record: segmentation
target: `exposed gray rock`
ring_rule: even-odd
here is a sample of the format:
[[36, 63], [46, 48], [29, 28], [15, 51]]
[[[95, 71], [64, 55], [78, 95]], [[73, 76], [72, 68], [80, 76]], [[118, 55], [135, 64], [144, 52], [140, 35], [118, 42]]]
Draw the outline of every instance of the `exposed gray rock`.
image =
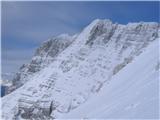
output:
[[109, 20], [102, 20], [98, 21], [96, 25], [91, 29], [89, 38], [88, 39], [86, 42], [86, 44], [91, 45], [92, 45], [95, 39], [99, 36], [104, 35], [104, 42], [107, 43], [107, 42], [111, 37], [113, 35], [116, 28], [118, 24], [114, 24]]
[[21, 99], [19, 99], [17, 109], [17, 113], [15, 113], [14, 117], [15, 119], [19, 117], [19, 118], [28, 119], [41, 119], [39, 120], [46, 119], [53, 119], [53, 117], [51, 115], [52, 111], [55, 110], [55, 106], [53, 102], [54, 101], [42, 101], [44, 100], [38, 101], [34, 101], [26, 99], [28, 98], [23, 99], [25, 98]]
[[62, 35], [55, 37], [52, 38], [42, 44], [36, 51], [30, 63], [26, 64], [23, 64], [20, 68], [19, 72], [16, 73], [12, 81], [13, 82], [13, 86], [11, 86], [8, 92], [9, 93], [15, 89], [21, 86], [27, 81], [28, 81], [28, 77], [38, 72], [45, 67], [57, 57], [55, 56], [57, 56], [73, 42], [76, 37], [76, 35], [74, 36], [70, 36], [66, 34], [62, 34]]

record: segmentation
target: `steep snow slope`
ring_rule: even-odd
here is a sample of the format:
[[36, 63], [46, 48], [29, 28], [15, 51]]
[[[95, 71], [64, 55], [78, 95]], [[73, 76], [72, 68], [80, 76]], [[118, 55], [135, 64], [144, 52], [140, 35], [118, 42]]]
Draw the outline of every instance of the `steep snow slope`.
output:
[[[18, 99], [25, 97], [25, 99], [29, 99], [34, 101], [39, 99], [46, 100], [54, 100], [57, 107], [55, 111], [53, 111], [52, 115], [57, 118], [62, 114], [69, 112], [74, 109], [78, 107], [85, 102], [91, 97], [98, 93], [105, 83], [109, 82], [111, 80], [112, 76], [116, 75], [119, 71], [129, 63], [136, 57], [151, 43], [158, 37], [159, 23], [132, 23], [125, 25], [115, 24], [108, 20], [95, 20], [88, 26], [78, 35], [75, 38], [71, 44], [66, 48], [54, 57], [54, 60], [49, 63], [43, 68], [34, 74], [28, 75], [27, 79], [20, 78], [19, 81], [21, 83], [25, 83], [24, 85], [10, 94], [6, 96], [2, 99], [3, 118], [8, 119], [12, 119], [17, 108]], [[41, 64], [46, 64], [45, 59]], [[48, 49], [45, 53], [49, 53]]]
[[124, 119], [124, 118], [153, 119], [158, 119], [159, 117], [159, 67], [160, 63], [159, 62], [159, 58], [158, 58], [160, 54], [158, 52], [159, 44], [157, 39], [156, 41], [146, 48], [144, 52], [113, 77], [110, 82], [105, 83], [104, 86], [97, 95], [94, 96], [89, 100], [78, 108], [65, 115], [61, 116], [61, 118], [97, 118], [101, 119], [104, 118], [120, 118]]

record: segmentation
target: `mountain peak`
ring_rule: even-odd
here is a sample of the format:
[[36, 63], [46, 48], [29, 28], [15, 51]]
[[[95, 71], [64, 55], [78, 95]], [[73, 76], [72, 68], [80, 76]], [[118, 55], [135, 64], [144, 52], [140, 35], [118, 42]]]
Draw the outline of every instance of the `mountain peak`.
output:
[[[114, 40], [117, 45], [115, 46], [118, 46], [123, 41], [127, 45], [123, 45], [124, 48], [128, 47], [131, 43], [129, 42], [137, 41], [141, 41], [143, 40], [145, 42], [153, 40], [158, 37], [158, 23], [151, 22], [151, 23], [144, 22], [136, 23], [129, 23], [126, 25], [113, 24], [111, 20], [107, 19], [97, 19], [90, 23], [80, 34], [78, 34], [71, 36], [68, 34], [62, 34], [58, 36], [53, 37], [43, 43], [36, 51], [30, 63], [21, 67], [20, 72], [17, 73], [14, 79], [15, 84], [19, 84], [20, 82], [19, 81], [27, 81], [26, 74], [30, 73], [31, 74], [41, 70], [44, 67], [50, 63], [64, 50], [69, 46], [71, 45], [74, 40], [78, 43], [76, 44], [79, 46], [83, 45], [80, 43], [91, 46], [94, 44], [95, 46], [99, 44], [106, 45], [110, 40]], [[137, 39], [136, 39], [132, 36], [137, 36]], [[80, 38], [76, 40], [75, 40], [76, 38]], [[146, 39], [141, 39], [144, 38]]]
[[98, 26], [103, 26], [108, 24], [112, 24], [112, 21], [108, 19], [96, 19], [92, 21], [87, 27], [89, 27], [91, 29]]
[[[109, 82], [112, 82], [112, 78], [116, 75], [125, 67], [129, 64], [146, 49], [149, 44], [155, 40], [158, 40], [158, 35], [159, 26], [150, 23], [146, 24], [136, 23], [128, 25], [121, 25], [112, 23], [110, 20], [104, 20], [96, 19], [89, 25], [78, 35], [71, 36], [64, 34], [57, 37], [54, 37], [42, 44], [37, 50], [35, 55], [32, 59], [31, 62], [21, 68], [21, 69], [14, 80], [14, 85], [17, 87], [21, 87], [11, 94], [7, 95], [3, 100], [3, 116], [6, 117], [14, 117], [13, 110], [19, 102], [17, 101], [25, 96], [29, 99], [33, 100], [41, 100], [45, 99], [48, 100], [52, 100], [57, 105], [52, 115], [57, 115], [69, 112], [73, 109], [78, 107], [90, 98], [90, 96], [94, 94], [99, 92], [104, 85], [108, 85]], [[16, 99], [13, 98], [16, 96]]]

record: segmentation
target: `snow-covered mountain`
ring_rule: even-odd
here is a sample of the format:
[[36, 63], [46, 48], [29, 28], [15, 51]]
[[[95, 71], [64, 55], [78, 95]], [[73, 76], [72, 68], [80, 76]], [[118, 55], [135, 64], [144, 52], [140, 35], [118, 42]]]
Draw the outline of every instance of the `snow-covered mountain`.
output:
[[56, 37], [54, 37], [45, 42], [36, 50], [35, 54], [32, 59], [30, 63], [22, 65], [19, 71], [14, 77], [12, 81], [13, 82], [13, 86], [12, 88], [13, 90], [23, 85], [30, 77], [31, 76], [38, 72], [54, 60], [58, 54], [59, 54], [73, 42], [76, 36], [70, 36], [67, 34], [63, 34]]
[[[126, 111], [116, 112], [122, 109], [115, 109], [118, 107], [127, 109], [131, 104], [131, 113], [133, 106], [138, 103], [138, 95], [145, 95], [147, 91], [154, 90], [149, 85], [157, 85], [156, 78], [158, 81], [158, 73], [155, 69], [151, 69], [155, 63], [159, 68], [158, 58], [156, 52], [158, 49], [156, 45], [160, 34], [160, 24], [152, 22], [131, 23], [124, 25], [113, 23], [109, 20], [99, 20], [95, 20], [80, 33], [74, 36], [62, 35], [53, 38], [42, 45], [36, 52], [30, 63], [22, 66], [19, 73], [18, 72], [13, 81], [13, 88], [19, 88], [7, 95], [2, 100], [2, 114], [4, 119], [13, 119], [16, 111], [17, 111], [18, 100], [23, 98], [35, 101], [38, 100], [47, 100], [54, 101], [54, 106], [56, 106], [52, 114], [53, 118], [58, 118], [66, 116], [78, 118], [97, 118], [111, 118], [116, 117], [131, 118], [141, 117], [141, 115], [135, 114], [136, 109], [132, 115], [124, 112]], [[151, 102], [150, 104], [153, 108], [157, 102], [156, 94], [150, 92]], [[151, 118], [157, 117], [157, 108], [154, 108], [147, 111]], [[144, 101], [142, 105], [144, 108], [134, 107], [140, 109], [138, 112], [147, 107], [149, 101], [140, 98], [141, 102]], [[150, 74], [148, 73], [153, 73], [157, 75], [153, 77], [154, 80], [148, 78]], [[152, 50], [149, 46], [154, 43], [156, 49]], [[97, 105], [97, 111], [94, 111], [92, 103]], [[85, 107], [89, 107], [85, 111], [89, 110], [88, 114], [83, 114]], [[150, 55], [144, 52], [149, 49], [151, 49]], [[109, 106], [112, 107], [112, 105], [115, 107], [109, 110], [106, 110]], [[128, 95], [135, 91], [133, 96]], [[125, 96], [127, 100], [126, 105], [124, 100]], [[106, 102], [100, 100], [101, 98], [106, 100]], [[145, 87], [144, 83], [150, 87]], [[77, 109], [79, 116], [75, 112]], [[151, 66], [147, 65], [151, 62]], [[155, 91], [159, 88], [155, 87]], [[143, 64], [143, 59], [146, 60]], [[120, 99], [120, 102], [115, 101]], [[142, 115], [142, 118], [147, 116]], [[152, 62], [156, 60], [156, 63]], [[155, 104], [151, 103], [155, 101]], [[106, 109], [102, 108], [106, 106]], [[153, 68], [160, 69], [155, 67]], [[67, 114], [71, 114], [71, 116]]]
[[85, 103], [78, 108], [74, 110], [69, 113], [65, 114], [62, 115], [61, 118], [95, 118], [101, 119], [110, 118], [118, 118], [145, 119], [158, 119], [159, 115], [159, 71], [160, 67], [159, 66], [160, 64], [158, 60], [159, 55], [158, 51], [159, 45], [158, 40], [153, 43], [139, 56], [113, 77], [112, 80], [104, 84], [104, 87], [101, 89], [99, 93], [93, 96]]

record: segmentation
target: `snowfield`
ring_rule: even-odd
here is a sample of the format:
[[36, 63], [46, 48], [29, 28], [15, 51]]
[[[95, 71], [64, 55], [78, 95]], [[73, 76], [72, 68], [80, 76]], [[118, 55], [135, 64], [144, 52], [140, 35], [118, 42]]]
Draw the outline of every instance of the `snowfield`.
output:
[[93, 118], [97, 119], [104, 118], [102, 119], [111, 118], [134, 118], [143, 119], [147, 118], [158, 119], [159, 115], [159, 90], [158, 92], [159, 84], [159, 52], [158, 54], [159, 43], [160, 27], [159, 23], [149, 22], [131, 23], [124, 25], [113, 23], [109, 20], [102, 20], [96, 19], [80, 33], [73, 36], [66, 35], [62, 35], [50, 39], [41, 45], [37, 50], [30, 63], [23, 65], [15, 76], [11, 89], [11, 93], [2, 98], [2, 117], [6, 120], [18, 119], [19, 103], [19, 99], [24, 99], [35, 102], [35, 101], [42, 100], [53, 101], [54, 109], [50, 115], [54, 118], [63, 118], [88, 119]]
[[159, 68], [157, 68], [157, 64], [159, 67], [159, 62], [158, 58], [160, 54], [158, 52], [159, 45], [160, 45], [157, 40], [149, 46], [144, 52], [129, 64], [116, 75], [112, 78], [110, 82], [104, 84], [104, 86], [100, 91], [99, 93], [94, 96], [89, 100], [78, 108], [65, 115], [61, 116], [61, 118], [88, 118], [101, 119], [109, 118], [113, 119], [115, 118], [128, 119], [158, 119], [159, 117]]

